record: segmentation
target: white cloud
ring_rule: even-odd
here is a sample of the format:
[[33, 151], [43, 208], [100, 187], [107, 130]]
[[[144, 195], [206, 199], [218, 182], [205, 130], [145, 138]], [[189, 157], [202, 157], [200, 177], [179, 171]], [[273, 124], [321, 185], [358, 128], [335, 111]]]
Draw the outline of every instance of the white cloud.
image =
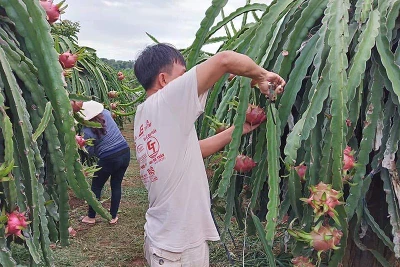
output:
[[[77, 21], [81, 24], [81, 29], [78, 35], [80, 45], [88, 46], [96, 49], [99, 57], [127, 60], [132, 60], [136, 57], [137, 53], [147, 45], [153, 42], [146, 34], [146, 31], [162, 42], [168, 42], [179, 48], [183, 48], [187, 47], [194, 41], [195, 35], [198, 29], [207, 9], [211, 6], [211, 0], [119, 0], [115, 1], [109, 0], [67, 0], [68, 6], [66, 13], [62, 15], [62, 19], [68, 19], [73, 21]], [[224, 10], [226, 15], [237, 9], [245, 4], [247, 0], [229, 0]], [[212, 45], [205, 48], [209, 51], [215, 51], [218, 45]], [[270, 3], [270, 0], [259, 0], [258, 2]], [[240, 21], [235, 24], [240, 25]], [[224, 34], [224, 30], [219, 33]]]
[[103, 1], [101, 2], [107, 6], [114, 7], [124, 6], [125, 4], [123, 2], [113, 1], [114, 2], [108, 1]]

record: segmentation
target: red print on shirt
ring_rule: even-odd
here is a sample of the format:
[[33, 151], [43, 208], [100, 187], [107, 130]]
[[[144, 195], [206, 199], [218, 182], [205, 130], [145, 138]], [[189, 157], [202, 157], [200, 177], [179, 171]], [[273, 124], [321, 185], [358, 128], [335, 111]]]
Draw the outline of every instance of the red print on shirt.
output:
[[152, 124], [151, 123], [149, 120], [146, 120], [146, 124], [145, 129], [146, 130], [151, 127]]
[[155, 174], [155, 168], [154, 170], [153, 166], [149, 166], [151, 167], [147, 169], [147, 170], [149, 177], [150, 181], [153, 182], [157, 181], [158, 179], [156, 175]]
[[159, 151], [160, 147], [158, 140], [154, 137], [150, 137], [147, 142], [147, 152], [149, 157], [151, 158], [156, 157]]
[[143, 135], [144, 131], [143, 123], [140, 127], [139, 136], [140, 137]]
[[155, 171], [153, 167], [152, 166], [148, 169], [147, 170], [148, 174], [150, 175], [154, 175], [155, 173]]
[[138, 154], [142, 154], [141, 153], [144, 149], [144, 147], [141, 143], [140, 145], [138, 145], [136, 149]]
[[154, 182], [158, 180], [158, 178], [156, 175], [156, 170], [153, 165], [165, 160], [166, 156], [161, 150], [159, 142], [157, 138], [157, 131], [151, 121], [147, 120], [139, 128], [138, 144], [136, 148], [140, 166], [140, 170], [142, 181], [146, 184], [150, 182]]

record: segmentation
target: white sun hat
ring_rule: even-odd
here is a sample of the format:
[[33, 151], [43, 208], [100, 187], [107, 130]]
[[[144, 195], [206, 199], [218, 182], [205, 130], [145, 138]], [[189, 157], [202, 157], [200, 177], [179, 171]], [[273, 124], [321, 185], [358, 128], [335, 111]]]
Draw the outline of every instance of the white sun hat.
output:
[[91, 101], [83, 102], [81, 113], [84, 120], [89, 120], [93, 118], [99, 114], [104, 110], [103, 104], [100, 103], [92, 100]]

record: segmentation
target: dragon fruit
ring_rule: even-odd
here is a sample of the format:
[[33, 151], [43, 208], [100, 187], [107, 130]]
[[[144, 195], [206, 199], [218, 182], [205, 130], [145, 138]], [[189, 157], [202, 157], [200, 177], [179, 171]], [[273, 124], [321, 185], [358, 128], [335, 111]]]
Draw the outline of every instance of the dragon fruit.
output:
[[288, 229], [288, 233], [293, 236], [299, 241], [308, 242], [310, 246], [311, 246], [320, 253], [324, 251], [327, 251], [331, 249], [338, 249], [337, 245], [339, 244], [343, 233], [339, 230], [334, 227], [328, 225], [324, 226], [321, 222], [315, 226], [309, 234], [301, 230], [297, 230]]
[[118, 80], [122, 80], [126, 78], [125, 77], [123, 73], [122, 72], [118, 72]]
[[26, 217], [25, 216], [25, 212], [19, 213], [21, 212], [15, 211], [14, 212], [7, 214], [6, 213], [7, 219], [7, 224], [5, 230], [6, 236], [14, 235], [23, 238], [22, 231], [22, 230], [26, 229], [29, 222], [28, 222]]
[[118, 104], [116, 103], [110, 103], [110, 109], [113, 110], [117, 109]]
[[249, 105], [246, 112], [246, 121], [252, 125], [256, 125], [261, 123], [266, 120], [266, 115], [264, 109], [260, 108], [260, 107], [255, 105], [249, 104]]
[[334, 210], [337, 205], [345, 204], [337, 200], [344, 194], [333, 189], [332, 190], [332, 185], [326, 184], [321, 182], [315, 186], [311, 186], [309, 189], [312, 195], [308, 199], [304, 198], [299, 199], [307, 203], [314, 209], [315, 217], [315, 222], [321, 216], [326, 214], [333, 218], [337, 223], [337, 212]]
[[63, 68], [66, 69], [72, 68], [75, 66], [78, 59], [78, 55], [77, 54], [73, 54], [69, 51], [68, 51], [59, 55], [59, 61]]
[[70, 102], [73, 112], [75, 113], [79, 112], [82, 108], [83, 105], [83, 101], [80, 101], [70, 100]]
[[301, 183], [302, 182], [305, 182], [305, 175], [307, 168], [307, 166], [303, 164], [301, 164], [293, 168], [295, 169], [297, 173], [300, 178]]
[[311, 261], [309, 258], [303, 256], [300, 256], [293, 258], [291, 261], [293, 265], [293, 267], [315, 267], [315, 266]]
[[60, 3], [56, 4], [53, 3], [53, 0], [41, 0], [40, 3], [43, 9], [45, 10], [46, 14], [46, 18], [49, 23], [52, 24], [57, 21], [60, 17], [60, 14], [63, 14], [65, 9], [68, 5], [67, 5], [63, 7], [61, 6], [64, 4], [65, 0], [61, 1]]
[[234, 170], [235, 170], [242, 173], [248, 172], [256, 166], [256, 164], [253, 160], [253, 159], [247, 156], [241, 154], [237, 156], [236, 161], [234, 168]]
[[80, 148], [83, 148], [86, 144], [86, 140], [84, 139], [85, 138], [79, 135], [76, 135], [75, 138], [77, 143]]
[[351, 148], [351, 147], [348, 146], [344, 149], [343, 154], [343, 170], [346, 171], [351, 170], [355, 165], [354, 152]]
[[109, 98], [114, 98], [118, 97], [118, 92], [116, 91], [109, 91], [107, 94]]

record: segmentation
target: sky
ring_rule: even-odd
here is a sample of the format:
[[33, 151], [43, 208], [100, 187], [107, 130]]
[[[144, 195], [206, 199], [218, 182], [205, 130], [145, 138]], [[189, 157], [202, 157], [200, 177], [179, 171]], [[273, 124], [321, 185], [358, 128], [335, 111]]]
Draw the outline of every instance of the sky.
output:
[[[211, 5], [211, 0], [90, 0], [66, 0], [68, 6], [61, 18], [80, 23], [80, 31], [78, 35], [79, 46], [86, 46], [96, 49], [98, 57], [119, 60], [134, 60], [142, 48], [154, 42], [146, 35], [146, 31], [155, 37], [158, 41], [170, 43], [179, 48], [186, 48], [194, 41], [195, 35], [200, 26], [200, 23], [205, 16], [205, 12]], [[225, 16], [238, 8], [245, 5], [246, 0], [229, 0], [224, 9]], [[205, 51], [215, 52], [217, 45], [204, 47]], [[251, 2], [269, 3], [269, 0], [259, 0]], [[54, 0], [55, 4], [61, 1]]]

